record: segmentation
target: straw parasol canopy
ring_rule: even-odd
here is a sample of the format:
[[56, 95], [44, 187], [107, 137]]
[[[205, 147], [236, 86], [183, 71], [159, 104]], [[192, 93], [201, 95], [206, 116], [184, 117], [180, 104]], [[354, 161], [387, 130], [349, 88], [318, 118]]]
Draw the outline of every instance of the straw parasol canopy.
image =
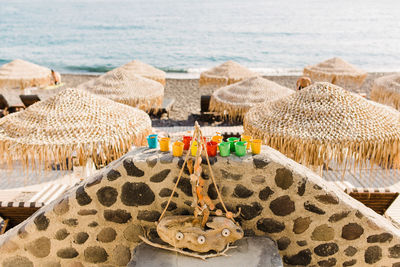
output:
[[119, 68], [123, 68], [137, 75], [156, 81], [160, 83], [164, 86], [166, 85], [166, 74], [165, 72], [150, 65], [142, 62], [138, 60], [134, 60], [122, 66]]
[[22, 60], [16, 59], [0, 67], [0, 88], [18, 88], [23, 89], [29, 87], [44, 87], [54, 85], [54, 80], [50, 69]]
[[246, 80], [230, 85], [218, 89], [212, 94], [210, 102], [210, 110], [217, 113], [226, 118], [228, 115], [231, 120], [238, 118], [242, 120], [246, 112], [252, 107], [266, 101], [272, 101], [291, 94], [295, 92], [294, 91], [269, 80], [259, 77], [253, 77]]
[[258, 74], [252, 71], [236, 62], [232, 61], [227, 61], [227, 62], [203, 72], [200, 75], [199, 83], [200, 87], [207, 86], [217, 86], [219, 87], [228, 85], [253, 77], [258, 76]]
[[164, 92], [164, 88], [160, 83], [135, 74], [123, 68], [118, 68], [104, 74], [97, 78], [89, 81], [80, 85], [78, 89], [83, 89], [95, 94], [105, 97], [117, 102], [139, 108], [145, 111], [149, 111], [152, 109], [161, 107], [163, 100]]
[[144, 144], [146, 135], [151, 132], [151, 120], [145, 112], [78, 89], [65, 89], [56, 95], [35, 104], [22, 111], [3, 117], [0, 121], [0, 159], [7, 162], [11, 168], [13, 159], [21, 159], [25, 167], [41, 168], [44, 163], [46, 167], [52, 162], [63, 165], [63, 170], [67, 168], [66, 161], [75, 155], [81, 164], [85, 164], [88, 158], [92, 158], [96, 164], [106, 162], [121, 157], [134, 145]]
[[367, 73], [351, 64], [338, 57], [334, 57], [315, 65], [305, 67], [303, 71], [304, 76], [308, 76], [315, 82], [329, 82], [343, 87], [347, 89], [358, 89], [363, 83], [367, 75]]
[[375, 78], [370, 95], [371, 99], [377, 102], [389, 105], [400, 111], [400, 73], [396, 74], [384, 76], [376, 79]]
[[340, 165], [354, 159], [354, 167], [362, 167], [368, 160], [372, 166], [376, 164], [386, 167], [390, 166], [396, 168], [400, 168], [400, 113], [393, 109], [367, 100], [360, 96], [328, 83], [316, 83], [296, 93], [276, 101], [263, 103], [249, 110], [244, 119], [244, 127], [245, 133], [261, 139], [268, 145], [282, 152], [296, 161], [309, 166], [320, 166], [333, 160]]

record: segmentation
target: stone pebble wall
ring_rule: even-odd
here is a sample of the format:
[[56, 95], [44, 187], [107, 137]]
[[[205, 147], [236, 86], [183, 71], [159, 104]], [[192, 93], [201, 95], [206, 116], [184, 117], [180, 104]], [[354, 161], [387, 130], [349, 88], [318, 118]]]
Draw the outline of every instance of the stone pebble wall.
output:
[[[240, 206], [242, 214], [237, 218], [247, 235], [268, 235], [275, 240], [286, 265], [313, 266], [400, 266], [400, 232], [388, 221], [335, 188], [329, 188], [325, 181], [309, 170], [268, 147], [263, 147], [262, 154], [255, 156], [216, 158], [212, 159], [212, 167], [225, 202], [230, 210], [236, 212]], [[61, 198], [41, 209], [26, 221], [0, 237], [0, 263], [3, 267], [34, 266], [52, 267], [63, 266], [124, 266], [131, 260], [134, 247], [140, 242], [138, 236], [147, 233], [150, 239], [156, 238], [155, 224], [170, 194], [183, 162], [183, 158], [174, 158], [170, 154], [144, 148], [140, 148], [112, 163], [100, 174], [73, 188]], [[169, 209], [169, 214], [191, 214], [191, 186], [186, 169]], [[208, 190], [210, 197], [218, 203], [215, 188], [210, 186]], [[209, 177], [207, 166], [203, 165], [205, 179]]]

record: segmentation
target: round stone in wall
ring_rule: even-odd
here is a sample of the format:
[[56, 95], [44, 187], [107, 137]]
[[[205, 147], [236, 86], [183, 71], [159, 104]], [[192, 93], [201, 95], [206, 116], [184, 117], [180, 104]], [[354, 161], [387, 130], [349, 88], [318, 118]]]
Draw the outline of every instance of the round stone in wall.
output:
[[2, 263], [2, 267], [14, 267], [18, 266], [25, 267], [34, 267], [33, 262], [31, 262], [28, 258], [19, 256], [13, 256], [15, 257], [6, 258]]
[[396, 244], [398, 245], [395, 245], [389, 248], [389, 253], [391, 258], [400, 258], [400, 244]]
[[305, 249], [298, 252], [297, 254], [293, 255], [287, 255], [283, 256], [283, 259], [286, 264], [295, 265], [306, 266], [310, 264], [311, 262], [312, 257], [312, 253], [309, 249]]
[[241, 209], [241, 215], [244, 220], [250, 220], [260, 215], [263, 209], [262, 205], [261, 205], [257, 202], [252, 202], [251, 205], [241, 205], [237, 206]]
[[140, 220], [148, 221], [149, 222], [154, 222], [158, 221], [159, 218], [161, 214], [160, 212], [153, 210], [155, 211], [147, 210], [142, 210], [138, 211], [137, 219]]
[[139, 225], [135, 224], [131, 224], [124, 230], [123, 235], [126, 240], [132, 242], [137, 243], [141, 241], [141, 239], [137, 236], [141, 235], [145, 235], [144, 234], [143, 228]]
[[365, 262], [369, 264], [373, 264], [379, 261], [382, 257], [382, 249], [378, 246], [369, 246], [365, 252], [364, 256]]
[[104, 248], [97, 246], [91, 246], [93, 247], [89, 247], [84, 250], [84, 255], [85, 261], [92, 263], [101, 263], [107, 261], [108, 257], [108, 255]]
[[53, 207], [53, 212], [58, 215], [62, 215], [69, 211], [69, 201], [68, 197], [63, 199]]
[[354, 223], [350, 223], [348, 224], [343, 226], [342, 231], [342, 238], [346, 239], [347, 240], [353, 240], [357, 239], [364, 233], [364, 229], [358, 224]]
[[78, 211], [78, 215], [83, 216], [93, 215], [97, 214], [97, 210], [93, 209], [83, 209]]
[[134, 183], [126, 182], [122, 187], [121, 200], [124, 205], [131, 206], [136, 206], [149, 205], [154, 202], [155, 196], [153, 192], [148, 185], [142, 182]]
[[300, 234], [307, 230], [308, 229], [311, 222], [311, 221], [310, 217], [300, 217], [294, 220], [293, 231], [296, 234]]
[[76, 191], [76, 199], [79, 205], [84, 206], [89, 204], [93, 201], [92, 200], [88, 194], [86, 192], [84, 188], [84, 186], [80, 186]]
[[257, 221], [257, 229], [264, 232], [269, 233], [277, 233], [282, 232], [285, 228], [285, 224], [281, 222], [275, 220], [271, 218], [262, 218]]
[[69, 248], [63, 248], [58, 250], [56, 254], [57, 254], [58, 257], [66, 259], [69, 259], [77, 257], [80, 254], [76, 251], [77, 250], [71, 247], [67, 247]]
[[334, 258], [330, 258], [326, 260], [318, 261], [318, 265], [322, 267], [331, 267], [336, 266], [337, 260]]
[[37, 230], [42, 231], [46, 230], [50, 222], [50, 220], [44, 215], [44, 211], [36, 216], [34, 220], [34, 224], [36, 225]]
[[308, 201], [307, 200], [304, 204], [304, 206], [305, 210], [309, 211], [313, 213], [321, 215], [325, 214], [325, 211], [320, 208], [317, 206], [313, 204]]
[[89, 235], [85, 232], [79, 232], [74, 235], [74, 243], [78, 244], [82, 244], [86, 242], [89, 237]]
[[106, 186], [99, 189], [96, 194], [99, 202], [104, 206], [109, 207], [113, 205], [116, 202], [118, 194], [117, 190], [115, 188], [108, 186]]
[[104, 218], [106, 221], [110, 221], [116, 223], [122, 224], [128, 222], [132, 217], [130, 213], [125, 210], [119, 209], [115, 210], [104, 210]]
[[69, 231], [68, 233], [67, 229], [63, 228], [64, 229], [59, 229], [55, 234], [55, 238], [58, 240], [63, 240], [69, 235]]
[[123, 165], [126, 171], [128, 176], [139, 177], [140, 177], [144, 176], [144, 172], [135, 165], [131, 158], [130, 158], [123, 160]]
[[113, 181], [119, 178], [121, 175], [119, 171], [115, 170], [111, 169], [113, 170], [110, 170], [107, 174], [107, 178], [109, 181]]
[[354, 266], [357, 262], [357, 260], [355, 259], [354, 259], [347, 261], [343, 262], [343, 267], [345, 267]]
[[289, 188], [293, 183], [293, 176], [291, 171], [285, 168], [280, 168], [276, 170], [275, 181], [276, 185], [281, 188], [285, 190]]
[[325, 257], [333, 255], [338, 252], [339, 248], [337, 244], [332, 242], [333, 243], [327, 243], [319, 245], [318, 246], [314, 248], [314, 253], [318, 255], [319, 256]]
[[350, 213], [350, 211], [342, 211], [344, 212], [336, 213], [334, 214], [329, 217], [328, 221], [331, 222], [337, 222], [347, 217]]
[[155, 183], [159, 183], [163, 181], [164, 181], [171, 171], [171, 169], [165, 169], [161, 171], [160, 172], [155, 174], [150, 177], [150, 181]]
[[389, 233], [383, 233], [381, 234], [368, 236], [367, 241], [369, 243], [382, 243], [389, 242], [393, 239], [393, 235]]
[[234, 190], [233, 196], [239, 198], [247, 198], [253, 195], [254, 192], [253, 191], [248, 189], [244, 186], [240, 184], [237, 184]]
[[354, 247], [352, 246], [347, 247], [344, 251], [345, 253], [345, 255], [350, 257], [355, 255], [356, 254], [358, 250]]
[[49, 238], [45, 237], [41, 237], [32, 241], [25, 245], [25, 249], [31, 254], [36, 257], [41, 258], [43, 258], [49, 255], [50, 251], [51, 243]]
[[313, 240], [320, 241], [328, 241], [333, 240], [334, 236], [334, 229], [326, 224], [322, 224], [324, 225], [317, 226], [312, 233], [311, 239]]
[[129, 248], [125, 246], [121, 245], [117, 245], [112, 252], [112, 262], [118, 266], [127, 266], [127, 265], [130, 261], [131, 257], [131, 253]]
[[273, 193], [274, 195], [274, 191], [268, 186], [266, 187], [259, 192], [259, 196], [260, 200], [266, 201]]
[[277, 245], [279, 250], [286, 250], [289, 245], [290, 245], [291, 241], [288, 237], [282, 237], [277, 240]]
[[117, 234], [115, 230], [114, 229], [110, 227], [106, 227], [101, 230], [97, 236], [97, 241], [104, 242], [102, 243], [107, 243], [111, 242], [115, 240]]
[[295, 211], [295, 205], [288, 195], [285, 195], [272, 200], [269, 206], [271, 210], [275, 215], [280, 216], [285, 216], [290, 214]]

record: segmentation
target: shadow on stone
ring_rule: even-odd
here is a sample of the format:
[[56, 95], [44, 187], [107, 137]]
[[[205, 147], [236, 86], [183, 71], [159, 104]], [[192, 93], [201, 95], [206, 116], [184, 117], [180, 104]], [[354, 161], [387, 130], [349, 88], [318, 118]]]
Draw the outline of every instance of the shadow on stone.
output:
[[134, 256], [131, 262], [127, 266], [131, 267], [152, 266], [161, 266], [165, 267], [182, 266], [200, 267], [204, 266], [208, 267], [233, 266], [242, 266], [251, 267], [255, 266], [276, 267], [283, 266], [277, 247], [274, 241], [273, 241], [267, 237], [253, 237], [249, 238], [244, 238], [236, 242], [237, 248], [230, 249], [227, 253], [229, 257], [222, 257], [210, 258], [205, 261], [199, 259], [177, 254], [174, 252], [152, 247], [143, 243], [139, 245], [135, 248]]

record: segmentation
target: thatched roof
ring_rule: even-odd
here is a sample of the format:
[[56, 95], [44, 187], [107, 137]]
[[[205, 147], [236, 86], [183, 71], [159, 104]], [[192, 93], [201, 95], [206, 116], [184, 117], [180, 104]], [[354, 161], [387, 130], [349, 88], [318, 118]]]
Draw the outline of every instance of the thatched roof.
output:
[[370, 95], [371, 99], [377, 102], [389, 105], [400, 111], [400, 73], [396, 74], [384, 76], [376, 79], [375, 78]]
[[96, 163], [99, 155], [102, 161], [118, 158], [124, 154], [134, 145], [144, 144], [144, 138], [151, 130], [151, 121], [148, 115], [142, 111], [81, 90], [73, 89], [65, 89], [56, 95], [35, 104], [22, 111], [5, 116], [0, 121], [0, 157], [11, 165], [14, 159], [20, 159], [27, 165], [41, 168], [43, 163], [47, 166], [49, 162], [61, 163], [66, 168], [65, 161], [75, 153], [80, 162], [84, 163], [91, 156]]
[[343, 164], [351, 158], [355, 159], [354, 164], [358, 166], [364, 165], [368, 159], [371, 164], [378, 164], [384, 166], [400, 167], [400, 113], [393, 109], [365, 99], [330, 83], [316, 83], [296, 93], [276, 101], [261, 104], [249, 110], [244, 119], [244, 128], [246, 133], [263, 140], [268, 145], [278, 150], [297, 161], [306, 165], [320, 165], [334, 160], [339, 164]]
[[217, 89], [212, 95], [210, 103], [210, 111], [216, 112], [225, 117], [229, 116], [229, 118], [233, 120], [237, 118], [242, 119], [245, 113], [253, 106], [267, 101], [272, 101], [291, 94], [295, 92], [288, 88], [282, 86], [272, 81], [259, 77], [253, 77], [246, 80]]
[[50, 69], [23, 60], [17, 59], [0, 66], [0, 88], [18, 88], [23, 89], [29, 87], [43, 87], [55, 84]]
[[124, 68], [117, 68], [102, 75], [94, 79], [80, 85], [78, 89], [84, 89], [90, 92], [130, 106], [139, 108], [145, 111], [149, 111], [153, 108], [161, 107], [164, 94], [164, 87], [160, 83], [135, 74], [132, 72]]
[[228, 61], [224, 63], [201, 73], [199, 83], [200, 87], [205, 86], [219, 86], [219, 87], [232, 84], [252, 77], [258, 76], [258, 74], [252, 71], [236, 62], [232, 61]]
[[164, 87], [166, 84], [166, 74], [165, 72], [150, 65], [142, 62], [138, 60], [134, 60], [121, 66], [120, 68], [124, 68], [129, 71], [133, 73], [158, 82], [162, 84]]
[[311, 78], [313, 82], [329, 82], [343, 87], [346, 89], [356, 89], [360, 87], [363, 83], [367, 75], [367, 73], [351, 64], [338, 57], [334, 57], [315, 65], [304, 67], [303, 74]]

